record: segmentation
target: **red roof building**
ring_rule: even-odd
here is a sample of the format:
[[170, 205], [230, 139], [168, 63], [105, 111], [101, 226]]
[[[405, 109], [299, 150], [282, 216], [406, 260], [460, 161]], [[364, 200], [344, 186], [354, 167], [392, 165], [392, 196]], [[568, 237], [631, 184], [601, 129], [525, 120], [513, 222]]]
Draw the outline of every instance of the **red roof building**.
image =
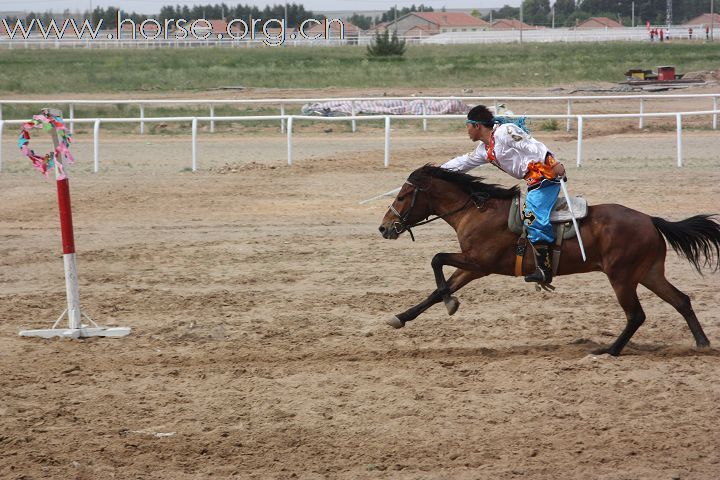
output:
[[577, 24], [576, 29], [598, 29], [617, 28], [621, 28], [624, 26], [618, 22], [607, 17], [592, 17]]
[[416, 36], [421, 33], [425, 36], [448, 32], [466, 32], [486, 30], [490, 27], [489, 23], [481, 19], [462, 12], [410, 12], [394, 21], [379, 24], [375, 27], [375, 31], [381, 33], [387, 30], [392, 31], [397, 30], [399, 36]]
[[491, 30], [533, 30], [537, 29], [537, 27], [529, 25], [516, 19], [498, 19], [493, 22], [491, 26]]
[[711, 16], [708, 12], [692, 19], [684, 23], [684, 25], [705, 25], [709, 26], [712, 23], [715, 28], [720, 25], [720, 14], [715, 13]]

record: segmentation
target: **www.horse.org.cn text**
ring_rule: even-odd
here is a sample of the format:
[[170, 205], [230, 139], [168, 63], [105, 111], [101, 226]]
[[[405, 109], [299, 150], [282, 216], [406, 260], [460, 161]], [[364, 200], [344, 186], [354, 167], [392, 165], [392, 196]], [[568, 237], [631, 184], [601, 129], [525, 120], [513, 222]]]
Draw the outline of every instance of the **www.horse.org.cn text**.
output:
[[326, 40], [332, 37], [341, 40], [345, 38], [345, 30], [343, 21], [339, 19], [308, 19], [299, 24], [296, 29], [287, 27], [285, 19], [243, 19], [237, 18], [229, 20], [219, 32], [209, 20], [203, 19], [188, 20], [183, 18], [158, 20], [150, 18], [139, 23], [124, 17], [117, 11], [117, 28], [103, 29], [104, 20], [100, 19], [95, 23], [85, 19], [79, 21], [73, 18], [67, 18], [59, 22], [54, 19], [46, 21], [37, 18], [9, 21], [4, 17], [0, 22], [0, 27], [10, 40], [26, 40], [33, 39], [56, 40], [85, 39], [98, 40], [213, 40], [250, 41], [260, 40], [267, 46], [280, 46], [288, 40]]

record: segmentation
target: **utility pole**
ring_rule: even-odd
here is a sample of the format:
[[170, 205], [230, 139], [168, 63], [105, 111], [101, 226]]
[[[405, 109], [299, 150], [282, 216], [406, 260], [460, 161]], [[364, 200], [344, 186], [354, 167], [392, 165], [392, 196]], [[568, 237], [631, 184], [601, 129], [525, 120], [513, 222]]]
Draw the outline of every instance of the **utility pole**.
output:
[[635, 2], [633, 1], [631, 5], [632, 5], [632, 14], [631, 27], [635, 27]]
[[666, 22], [668, 28], [672, 23], [672, 0], [667, 0], [666, 7]]
[[523, 35], [522, 37], [523, 27], [523, 3], [521, 0], [520, 9], [520, 45], [522, 45], [523, 41]]
[[552, 27], [550, 28], [554, 29], [555, 27], [555, 5], [554, 3], [551, 11], [552, 15]]

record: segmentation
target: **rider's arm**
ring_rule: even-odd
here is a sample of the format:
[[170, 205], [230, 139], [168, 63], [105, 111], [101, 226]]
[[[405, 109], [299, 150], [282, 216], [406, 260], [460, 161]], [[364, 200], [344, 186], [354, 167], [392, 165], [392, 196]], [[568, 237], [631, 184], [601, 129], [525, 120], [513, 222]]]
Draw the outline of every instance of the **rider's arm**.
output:
[[456, 157], [442, 165], [441, 168], [462, 172], [466, 172], [478, 166], [488, 163], [487, 155], [484, 144], [480, 142], [474, 151], [464, 155]]

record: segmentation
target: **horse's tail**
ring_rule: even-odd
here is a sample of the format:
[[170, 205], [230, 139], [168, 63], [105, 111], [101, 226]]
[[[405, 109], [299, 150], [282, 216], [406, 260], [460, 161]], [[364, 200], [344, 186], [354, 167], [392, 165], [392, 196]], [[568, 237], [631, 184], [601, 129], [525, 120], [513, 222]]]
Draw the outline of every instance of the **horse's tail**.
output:
[[676, 222], [671, 222], [658, 217], [651, 217], [653, 223], [660, 233], [665, 237], [676, 253], [685, 257], [696, 269], [700, 273], [703, 264], [714, 271], [720, 270], [720, 224], [714, 220], [715, 215], [698, 215]]

